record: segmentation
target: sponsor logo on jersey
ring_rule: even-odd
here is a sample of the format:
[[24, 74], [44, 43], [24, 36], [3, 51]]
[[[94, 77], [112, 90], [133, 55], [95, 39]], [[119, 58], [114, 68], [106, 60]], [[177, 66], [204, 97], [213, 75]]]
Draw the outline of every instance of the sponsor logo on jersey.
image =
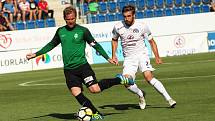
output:
[[133, 33], [139, 33], [139, 30], [135, 28], [134, 30], [133, 28]]

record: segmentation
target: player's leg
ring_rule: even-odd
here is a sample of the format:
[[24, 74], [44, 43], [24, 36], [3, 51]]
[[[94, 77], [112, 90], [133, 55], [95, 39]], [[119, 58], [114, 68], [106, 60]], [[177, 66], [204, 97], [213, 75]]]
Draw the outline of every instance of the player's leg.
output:
[[172, 108], [176, 105], [176, 101], [173, 100], [168, 93], [163, 85], [158, 79], [154, 78], [152, 72], [150, 71], [145, 71], [144, 74], [144, 76], [146, 80], [147, 81], [162, 95], [166, 100], [166, 102], [167, 100], [171, 108], [172, 106]]
[[83, 89], [82, 84], [82, 79], [79, 74], [78, 76], [77, 73], [81, 73], [80, 70], [82, 69], [78, 69], [76, 70], [64, 70], [65, 78], [66, 78], [66, 82], [67, 86], [71, 93], [76, 99], [79, 103], [81, 105], [84, 107], [89, 107], [93, 112], [94, 113], [98, 112], [98, 111], [92, 103], [82, 92]]
[[[123, 75], [126, 77], [130, 77], [134, 79], [135, 79], [135, 75], [137, 71], [138, 67], [138, 60], [133, 57], [129, 58], [131, 57], [126, 57], [128, 58], [125, 58], [123, 65]], [[145, 109], [146, 103], [145, 99], [145, 95], [143, 94], [145, 94], [143, 90], [139, 89], [137, 85], [135, 84], [133, 85], [125, 85], [126, 88], [131, 92], [138, 95], [139, 99], [139, 103], [140, 109]]]
[[131, 78], [124, 77], [123, 75], [119, 74], [114, 78], [104, 79], [103, 79], [98, 82], [97, 83], [97, 79], [96, 79], [94, 71], [92, 69], [89, 64], [86, 64], [83, 68], [83, 72], [82, 76], [84, 81], [83, 83], [87, 86], [90, 91], [90, 92], [95, 93], [97, 93], [109, 88], [115, 85], [123, 84], [127, 84], [130, 85], [134, 84], [134, 80]]

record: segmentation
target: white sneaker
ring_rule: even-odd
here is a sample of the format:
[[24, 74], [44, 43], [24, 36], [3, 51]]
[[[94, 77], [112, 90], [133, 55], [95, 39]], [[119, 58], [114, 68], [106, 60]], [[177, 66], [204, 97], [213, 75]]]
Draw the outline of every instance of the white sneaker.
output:
[[144, 97], [139, 97], [139, 103], [140, 109], [145, 109], [146, 105], [146, 102]]
[[168, 100], [168, 102], [171, 108], [174, 108], [176, 104], [176, 101], [172, 99]]

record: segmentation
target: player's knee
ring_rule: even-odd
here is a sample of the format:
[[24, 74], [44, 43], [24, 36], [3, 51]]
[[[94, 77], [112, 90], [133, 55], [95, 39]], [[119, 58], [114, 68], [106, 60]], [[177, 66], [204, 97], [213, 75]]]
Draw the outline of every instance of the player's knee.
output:
[[91, 93], [97, 93], [101, 92], [101, 91], [98, 85], [96, 84], [94, 85], [93, 85], [88, 88]]

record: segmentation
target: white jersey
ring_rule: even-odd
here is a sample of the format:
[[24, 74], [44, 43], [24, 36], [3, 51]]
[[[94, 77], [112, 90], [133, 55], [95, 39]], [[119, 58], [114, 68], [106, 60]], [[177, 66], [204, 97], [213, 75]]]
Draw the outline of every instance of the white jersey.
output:
[[135, 21], [133, 25], [132, 26], [128, 26], [123, 22], [125, 21], [122, 21], [118, 23], [114, 26], [112, 33], [113, 33], [113, 37], [114, 39], [118, 39], [120, 36], [122, 48], [123, 49], [123, 53], [124, 57], [130, 56], [135, 54], [140, 53], [148, 54], [147, 48], [145, 42], [146, 41], [151, 40], [152, 38], [151, 32], [148, 27], [145, 23]]

